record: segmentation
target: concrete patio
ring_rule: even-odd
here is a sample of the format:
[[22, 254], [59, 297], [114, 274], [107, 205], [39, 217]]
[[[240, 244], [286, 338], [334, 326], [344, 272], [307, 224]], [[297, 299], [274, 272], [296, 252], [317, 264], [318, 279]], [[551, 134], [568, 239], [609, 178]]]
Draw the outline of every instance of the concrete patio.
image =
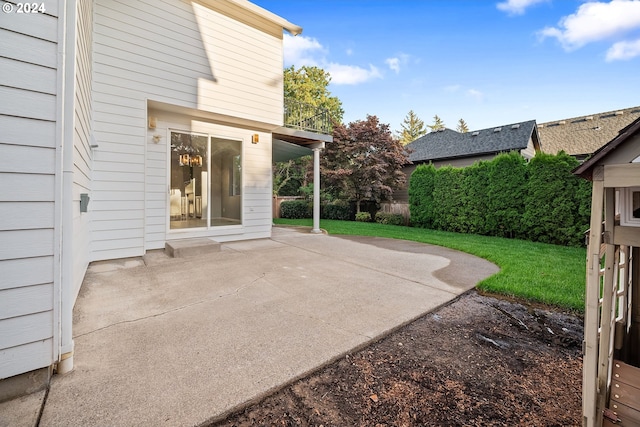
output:
[[76, 304], [74, 318], [75, 370], [65, 376], [54, 376], [48, 394], [43, 392], [0, 404], [0, 425], [39, 426], [194, 426], [214, 420], [277, 389], [448, 302], [499, 269], [485, 260], [443, 248], [409, 242], [372, 238], [348, 238], [311, 234], [307, 230], [275, 227], [271, 239], [225, 243], [219, 252], [185, 258], [170, 258], [160, 251], [147, 254], [144, 258], [95, 263], [89, 269]]

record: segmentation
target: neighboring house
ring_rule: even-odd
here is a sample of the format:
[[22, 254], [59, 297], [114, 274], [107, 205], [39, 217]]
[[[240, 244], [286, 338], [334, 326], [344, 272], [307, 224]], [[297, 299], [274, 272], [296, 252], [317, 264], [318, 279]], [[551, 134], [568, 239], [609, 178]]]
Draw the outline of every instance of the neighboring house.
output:
[[57, 0], [43, 3], [47, 8], [31, 14], [3, 13], [0, 17], [0, 220], [0, 401], [6, 396], [6, 390], [28, 378], [48, 378], [53, 367], [63, 373], [73, 367], [72, 309], [90, 261], [139, 256], [179, 238], [207, 238], [224, 241], [270, 237], [272, 224], [272, 161], [313, 153], [318, 165], [320, 149], [332, 138], [316, 129], [284, 127], [283, 72], [283, 30], [297, 35], [301, 28], [245, 0], [142, 0], [133, 2], [110, 0]]
[[550, 154], [555, 154], [562, 151], [582, 161], [619, 134], [618, 132], [640, 117], [640, 106], [625, 109], [560, 120], [538, 124], [538, 130], [543, 151]]
[[638, 272], [640, 268], [640, 117], [628, 126], [618, 132], [610, 142], [595, 151], [592, 156], [573, 172], [577, 175], [592, 181], [592, 196], [591, 225], [588, 236], [585, 301], [583, 375], [583, 425], [589, 427], [621, 425], [640, 425], [640, 276]]
[[478, 161], [492, 159], [497, 155], [504, 152], [517, 151], [521, 153], [523, 157], [530, 159], [541, 149], [535, 120], [511, 124], [463, 133], [446, 128], [438, 131], [428, 133], [405, 146], [410, 150], [409, 160], [413, 163], [404, 167], [403, 171], [407, 177], [407, 187], [396, 191], [393, 196], [395, 201], [408, 204], [408, 181], [411, 174], [419, 164], [430, 163], [437, 167], [446, 166], [462, 167], [471, 165]]

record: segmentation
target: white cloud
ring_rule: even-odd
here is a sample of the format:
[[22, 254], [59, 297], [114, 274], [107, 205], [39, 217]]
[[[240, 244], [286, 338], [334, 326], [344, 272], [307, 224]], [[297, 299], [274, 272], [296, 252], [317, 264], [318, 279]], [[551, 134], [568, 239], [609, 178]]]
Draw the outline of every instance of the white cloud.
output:
[[627, 60], [635, 57], [640, 55], [640, 39], [633, 41], [626, 41], [618, 42], [612, 45], [607, 52], [606, 56], [606, 60], [609, 62], [617, 60]]
[[[330, 74], [332, 83], [338, 85], [353, 85], [363, 83], [373, 79], [383, 77], [380, 71], [374, 65], [369, 65], [369, 69], [354, 65], [339, 64], [334, 62], [329, 62], [326, 58], [328, 54], [328, 50], [319, 41], [314, 38], [284, 34], [283, 44], [284, 50], [284, 60], [285, 66], [289, 66], [293, 65], [297, 67], [308, 66], [317, 66], [325, 70]], [[349, 54], [351, 50], [346, 51]]]
[[363, 83], [376, 78], [382, 78], [382, 75], [376, 67], [370, 64], [368, 70], [358, 66], [338, 64], [336, 63], [330, 63], [323, 67], [331, 76], [331, 82], [338, 85], [353, 85]]
[[609, 3], [597, 2], [588, 2], [581, 5], [574, 14], [562, 18], [557, 27], [546, 27], [538, 33], [542, 39], [549, 37], [556, 38], [567, 51], [577, 49], [592, 42], [621, 37], [631, 30], [640, 28], [640, 0], [613, 0]]
[[400, 59], [396, 57], [392, 58], [388, 58], [384, 61], [389, 67], [392, 70], [397, 74], [399, 74], [400, 70]]
[[292, 36], [284, 33], [283, 38], [284, 62], [286, 66], [295, 65], [299, 67], [301, 66], [308, 65], [313, 66], [318, 65], [318, 60], [314, 57], [319, 54], [323, 55], [325, 50], [321, 44], [316, 39], [303, 36]]
[[544, 2], [549, 0], [509, 0], [499, 3], [495, 6], [500, 10], [506, 12], [510, 15], [521, 15], [525, 13], [526, 8], [535, 4]]
[[444, 90], [447, 92], [456, 92], [460, 90], [461, 89], [461, 85], [457, 84], [453, 84], [455, 85], [451, 85], [444, 87]]
[[466, 91], [466, 94], [475, 100], [479, 102], [483, 101], [484, 99], [484, 95], [481, 91], [474, 89], [470, 89]]

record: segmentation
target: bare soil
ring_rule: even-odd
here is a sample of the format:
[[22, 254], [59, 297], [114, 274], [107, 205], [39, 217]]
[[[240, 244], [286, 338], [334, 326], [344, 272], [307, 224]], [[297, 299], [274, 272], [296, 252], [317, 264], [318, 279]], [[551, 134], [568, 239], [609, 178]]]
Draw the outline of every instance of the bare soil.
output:
[[532, 306], [484, 295], [471, 291], [448, 305], [419, 319], [361, 350], [346, 356], [214, 425], [219, 426], [548, 426], [581, 426], [581, 383], [583, 322], [579, 317], [540, 306]]

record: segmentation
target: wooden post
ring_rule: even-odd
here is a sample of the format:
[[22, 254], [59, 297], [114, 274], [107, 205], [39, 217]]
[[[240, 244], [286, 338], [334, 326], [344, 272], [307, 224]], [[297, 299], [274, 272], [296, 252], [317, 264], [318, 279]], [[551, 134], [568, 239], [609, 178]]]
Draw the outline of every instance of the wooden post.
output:
[[631, 261], [632, 265], [631, 269], [632, 273], [631, 299], [631, 309], [629, 315], [631, 316], [631, 320], [629, 346], [629, 356], [628, 363], [636, 366], [640, 366], [640, 248], [634, 247], [630, 248], [632, 259]]
[[[605, 272], [602, 287], [602, 304], [600, 318], [600, 334], [598, 350], [598, 377], [597, 394], [596, 414], [599, 420], [605, 408], [608, 388], [608, 383], [612, 360], [613, 336], [616, 315], [617, 267], [616, 247], [613, 243], [613, 232], [615, 213], [615, 188], [605, 188], [604, 192], [605, 202], [605, 228]], [[596, 423], [596, 427], [601, 425], [601, 421]]]
[[598, 348], [599, 305], [600, 289], [600, 250], [604, 196], [604, 176], [602, 167], [596, 167], [593, 172], [592, 206], [587, 259], [585, 301], [585, 318], [583, 352], [583, 427], [593, 427], [597, 425], [596, 407]]

